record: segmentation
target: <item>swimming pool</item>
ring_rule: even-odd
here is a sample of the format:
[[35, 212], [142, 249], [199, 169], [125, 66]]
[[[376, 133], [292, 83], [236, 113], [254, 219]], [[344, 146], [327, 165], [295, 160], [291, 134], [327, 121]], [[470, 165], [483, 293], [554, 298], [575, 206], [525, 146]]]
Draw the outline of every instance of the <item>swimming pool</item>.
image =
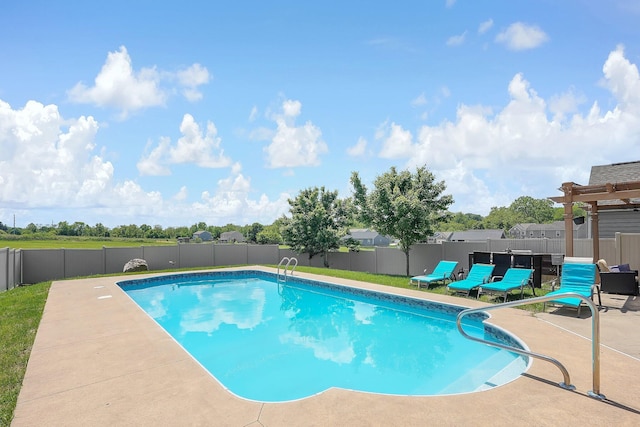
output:
[[[278, 283], [274, 274], [261, 271], [243, 270], [169, 275], [119, 282], [120, 287], [228, 390], [238, 396], [255, 401], [276, 402], [295, 400], [311, 396], [333, 387], [376, 393], [419, 396], [464, 393], [483, 390], [504, 384], [518, 377], [529, 366], [527, 358], [465, 339], [459, 333], [455, 325], [456, 314], [463, 308], [448, 305], [288, 276], [287, 283]], [[525, 348], [518, 339], [498, 328], [484, 323], [485, 316], [471, 316], [463, 323], [469, 334]]]

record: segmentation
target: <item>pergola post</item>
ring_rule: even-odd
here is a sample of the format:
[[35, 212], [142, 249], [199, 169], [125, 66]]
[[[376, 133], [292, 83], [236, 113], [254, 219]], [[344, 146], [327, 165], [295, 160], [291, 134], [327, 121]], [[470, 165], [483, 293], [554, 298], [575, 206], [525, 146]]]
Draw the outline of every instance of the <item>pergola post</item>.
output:
[[595, 263], [600, 259], [599, 252], [599, 238], [598, 215], [598, 207], [597, 202], [590, 202], [591, 208], [591, 236], [593, 244], [593, 257]]
[[[591, 208], [591, 237], [593, 241], [593, 257], [595, 263], [599, 258], [599, 231], [598, 218], [599, 210], [610, 209], [640, 209], [640, 181], [622, 182], [583, 186], [570, 182], [563, 183], [560, 190], [565, 194], [561, 197], [550, 197], [549, 199], [557, 203], [562, 203], [564, 207], [565, 241], [565, 256], [573, 256], [574, 251], [573, 220], [573, 203], [588, 203]], [[608, 201], [605, 205], [598, 206], [598, 201]]]
[[569, 257], [573, 257], [573, 238], [574, 240], [573, 231], [573, 208], [572, 191], [574, 184], [573, 182], [567, 182], [563, 183], [561, 188], [564, 193], [564, 213], [565, 235], [565, 256]]
[[573, 231], [573, 208], [572, 210], [573, 202], [564, 203], [564, 212], [565, 234], [565, 252], [566, 256], [571, 257], [573, 256], [573, 238], [574, 240]]

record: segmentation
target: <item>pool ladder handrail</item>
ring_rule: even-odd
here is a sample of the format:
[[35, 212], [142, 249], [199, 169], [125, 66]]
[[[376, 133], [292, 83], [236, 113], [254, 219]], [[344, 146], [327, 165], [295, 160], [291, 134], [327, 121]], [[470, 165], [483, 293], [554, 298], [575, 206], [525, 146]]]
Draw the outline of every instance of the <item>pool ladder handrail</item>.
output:
[[277, 276], [278, 282], [280, 279], [280, 269], [283, 264], [284, 264], [283, 271], [284, 269], [284, 279], [283, 279], [286, 283], [287, 271], [292, 262], [294, 262], [290, 274], [293, 275], [293, 273], [298, 264], [298, 262], [297, 258], [293, 257], [283, 257], [281, 261], [279, 263], [277, 267]]
[[457, 317], [456, 322], [458, 330], [465, 338], [520, 354], [529, 356], [550, 362], [558, 367], [564, 376], [564, 381], [558, 384], [560, 387], [570, 390], [575, 390], [575, 386], [571, 385], [569, 374], [566, 368], [557, 360], [549, 356], [494, 342], [489, 341], [468, 335], [463, 329], [461, 323], [462, 317], [474, 313], [537, 303], [555, 300], [566, 297], [576, 297], [587, 303], [592, 313], [592, 370], [593, 390], [587, 393], [590, 397], [601, 400], [607, 399], [600, 391], [600, 330], [599, 313], [597, 308], [592, 300], [580, 294], [573, 292], [566, 292], [548, 296], [543, 296], [522, 300], [513, 301], [502, 303], [487, 307], [466, 309], [460, 312]]

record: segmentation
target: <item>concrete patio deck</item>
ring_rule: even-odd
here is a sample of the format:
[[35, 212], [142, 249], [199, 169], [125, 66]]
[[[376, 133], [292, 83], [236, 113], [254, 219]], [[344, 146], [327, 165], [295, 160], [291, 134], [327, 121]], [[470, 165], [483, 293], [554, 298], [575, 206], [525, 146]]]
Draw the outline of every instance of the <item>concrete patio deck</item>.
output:
[[[490, 323], [500, 326], [521, 338], [532, 350], [556, 358], [567, 367], [576, 391], [567, 391], [556, 385], [563, 379], [560, 371], [550, 364], [535, 359], [530, 370], [511, 383], [484, 392], [447, 396], [420, 397], [388, 396], [333, 389], [307, 399], [284, 403], [263, 403], [244, 400], [229, 393], [150, 318], [115, 284], [121, 276], [53, 282], [19, 396], [12, 426], [124, 426], [191, 425], [214, 426], [321, 426], [524, 425], [548, 426], [559, 425], [640, 425], [640, 303], [639, 298], [604, 294], [601, 315], [601, 391], [608, 399], [601, 401], [588, 397], [587, 392], [592, 389], [591, 352], [590, 334], [591, 322], [588, 308], [579, 319], [574, 311], [562, 309], [536, 315], [517, 309], [492, 310]], [[299, 276], [472, 307], [486, 305], [474, 300], [432, 294], [410, 289], [398, 289], [295, 272]], [[268, 271], [274, 269], [251, 267]]]

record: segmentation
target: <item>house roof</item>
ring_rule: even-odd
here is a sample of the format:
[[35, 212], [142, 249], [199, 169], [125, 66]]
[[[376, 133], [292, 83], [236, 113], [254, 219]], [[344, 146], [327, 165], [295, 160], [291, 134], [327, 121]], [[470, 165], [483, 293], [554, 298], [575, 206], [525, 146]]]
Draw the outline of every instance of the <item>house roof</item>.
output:
[[433, 236], [434, 238], [439, 239], [450, 240], [450, 239], [453, 234], [453, 232], [451, 231], [437, 231], [439, 232], [435, 232]]
[[[556, 222], [539, 224], [535, 223], [525, 223], [517, 224], [512, 227], [512, 230], [516, 228], [523, 231], [527, 232], [534, 231], [558, 231], [565, 230], [565, 226], [564, 221], [554, 221]], [[573, 228], [575, 230], [581, 227], [584, 224], [576, 225], [574, 222]]]
[[209, 234], [211, 233], [205, 230], [202, 230], [198, 231], [192, 234], [195, 235], [200, 235], [204, 233], [209, 233]]
[[350, 236], [355, 239], [373, 239], [378, 236], [379, 236], [379, 233], [375, 231], [367, 229], [351, 229], [349, 235]]
[[592, 166], [591, 173], [589, 181], [589, 185], [593, 185], [611, 183], [621, 182], [640, 181], [640, 161], [636, 161], [632, 162], [618, 163], [607, 165]]
[[526, 231], [529, 227], [530, 226], [534, 224], [535, 223], [518, 223], [511, 227], [510, 231], [520, 230], [522, 231]]
[[489, 239], [500, 239], [505, 238], [504, 230], [468, 230], [466, 231], [460, 231], [454, 232], [451, 236], [450, 241], [483, 241]]
[[222, 232], [220, 235], [220, 239], [224, 239], [233, 238], [238, 235], [244, 237], [242, 233], [238, 231], [229, 231], [225, 232]]
[[[589, 182], [589, 185], [595, 185], [614, 184], [618, 183], [640, 181], [640, 161], [635, 161], [631, 162], [617, 163], [605, 165], [592, 166]], [[619, 205], [623, 203], [621, 200], [603, 200], [598, 201], [598, 205]], [[636, 204], [640, 203], [640, 198], [631, 198], [629, 203]]]
[[[565, 226], [564, 221], [556, 221], [551, 223], [537, 224], [531, 224], [525, 229], [528, 231], [534, 231], [539, 230], [543, 231], [554, 230], [552, 231], [560, 230], [564, 230]], [[574, 223], [574, 228], [576, 227]]]

